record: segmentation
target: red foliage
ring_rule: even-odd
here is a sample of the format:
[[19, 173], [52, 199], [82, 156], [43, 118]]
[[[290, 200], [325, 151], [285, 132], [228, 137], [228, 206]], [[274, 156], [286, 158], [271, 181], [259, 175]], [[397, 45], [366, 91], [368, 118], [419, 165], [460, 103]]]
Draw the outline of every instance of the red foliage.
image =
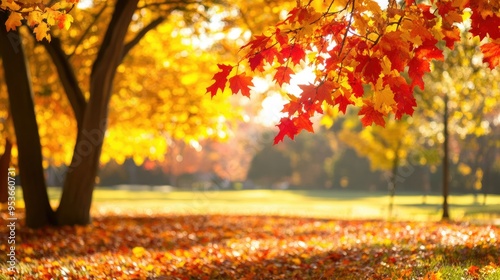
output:
[[241, 94], [247, 97], [250, 97], [250, 86], [253, 86], [252, 79], [251, 77], [245, 75], [245, 73], [241, 73], [230, 78], [229, 81], [229, 86], [233, 93], [234, 94], [239, 93], [237, 92], [241, 91]]
[[274, 142], [275, 144], [283, 140], [284, 136], [288, 135], [292, 140], [296, 134], [298, 134], [299, 129], [297, 127], [293, 121], [287, 118], [282, 118], [279, 124], [277, 125], [279, 129], [279, 134], [275, 137]]
[[212, 97], [216, 95], [218, 90], [220, 89], [222, 91], [226, 88], [227, 78], [233, 68], [232, 66], [221, 64], [216, 65], [218, 66], [218, 67], [221, 71], [215, 74], [213, 78], [214, 82], [212, 85], [207, 88], [207, 92], [209, 92], [210, 93]]
[[281, 86], [285, 83], [289, 84], [291, 79], [291, 75], [294, 74], [294, 71], [290, 68], [286, 66], [279, 66], [278, 68], [277, 66], [276, 72], [274, 76], [274, 81], [275, 81]]
[[[280, 130], [276, 139], [282, 140], [285, 134], [293, 139], [293, 133], [299, 133], [301, 129], [296, 127], [295, 119], [307, 117], [311, 119], [316, 113], [323, 114], [322, 106], [339, 106], [340, 112], [345, 113], [349, 106], [359, 106], [363, 125], [385, 125], [385, 120], [391, 113], [399, 120], [404, 114], [412, 115], [416, 104], [413, 95], [414, 86], [424, 89], [423, 75], [430, 71], [431, 60], [443, 60], [443, 50], [437, 47], [439, 40], [445, 41], [447, 48], [453, 48], [455, 43], [461, 40], [460, 31], [457, 27], [465, 19], [464, 10], [469, 9], [472, 13], [470, 34], [489, 41], [480, 48], [484, 54], [484, 60], [492, 69], [500, 65], [500, 18], [498, 12], [500, 5], [494, 1], [468, 1], [454, 0], [423, 2], [419, 4], [411, 0], [407, 0], [405, 4], [392, 2], [386, 10], [377, 9], [374, 2], [365, 3], [349, 0], [343, 7], [335, 7], [336, 1], [327, 1], [320, 5], [316, 5], [311, 1], [298, 2], [299, 6], [291, 10], [285, 20], [268, 29], [266, 35], [255, 36], [250, 42], [242, 47], [246, 53], [238, 66], [247, 64], [253, 75], [259, 72], [274, 72], [273, 80], [280, 86], [290, 83], [292, 74], [305, 66], [312, 68], [316, 77], [314, 82], [299, 86], [302, 91], [299, 96], [295, 95], [284, 108], [288, 121], [281, 120], [278, 126]], [[394, 96], [383, 101], [375, 107], [369, 105], [374, 97], [365, 93], [363, 89], [364, 85], [379, 89], [384, 89], [386, 96]], [[227, 76], [217, 72], [214, 77], [215, 83], [206, 90], [213, 95], [225, 84]], [[411, 79], [410, 85], [401, 82], [406, 73]], [[244, 83], [242, 94], [247, 95], [248, 83]], [[241, 88], [235, 85], [230, 88], [236, 94]], [[364, 18], [367, 14], [374, 14], [370, 21]]]

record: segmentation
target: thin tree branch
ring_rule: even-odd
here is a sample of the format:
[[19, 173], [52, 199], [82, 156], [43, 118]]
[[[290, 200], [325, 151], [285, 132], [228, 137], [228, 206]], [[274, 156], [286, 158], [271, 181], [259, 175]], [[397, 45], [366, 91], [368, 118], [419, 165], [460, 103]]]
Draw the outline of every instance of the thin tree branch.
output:
[[[86, 105], [86, 101], [83, 92], [79, 86], [79, 82], [72, 67], [69, 62], [69, 57], [65, 53], [62, 48], [61, 42], [59, 38], [53, 37], [51, 41], [44, 40], [37, 42], [42, 45], [43, 45], [47, 52], [50, 56], [55, 66], [62, 84], [75, 116], [78, 128], [79, 128], [83, 120], [83, 116]], [[35, 36], [33, 32], [29, 33]]]
[[162, 23], [165, 19], [165, 17], [161, 16], [151, 22], [136, 34], [136, 35], [133, 39], [126, 43], [123, 49], [121, 60], [127, 55], [132, 48], [136, 46], [145, 35], [151, 30], [155, 28]]

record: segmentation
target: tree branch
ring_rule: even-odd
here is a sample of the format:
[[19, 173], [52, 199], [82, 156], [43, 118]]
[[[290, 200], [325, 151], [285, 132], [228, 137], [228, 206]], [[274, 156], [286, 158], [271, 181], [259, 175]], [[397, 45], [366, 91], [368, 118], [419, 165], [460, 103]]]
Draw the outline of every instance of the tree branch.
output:
[[133, 39], [126, 43], [123, 49], [121, 60], [127, 55], [132, 48], [136, 46], [145, 35], [151, 30], [155, 28], [165, 20], [165, 17], [161, 16], [151, 22], [136, 34], [136, 35]]
[[46, 39], [39, 42], [43, 45], [50, 56], [57, 70], [58, 74], [74, 113], [78, 128], [81, 126], [86, 105], [86, 101], [76, 76], [73, 68], [70, 64], [67, 56], [62, 49], [60, 38], [55, 37], [49, 43]]

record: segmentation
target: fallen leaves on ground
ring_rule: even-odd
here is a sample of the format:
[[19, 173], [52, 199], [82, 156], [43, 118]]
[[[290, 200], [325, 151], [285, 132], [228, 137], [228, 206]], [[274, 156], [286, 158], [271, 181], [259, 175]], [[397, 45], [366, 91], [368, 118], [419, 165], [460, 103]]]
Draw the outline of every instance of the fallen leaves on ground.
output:
[[[162, 215], [124, 216], [98, 216], [90, 226], [47, 228], [32, 230], [19, 226], [16, 230], [16, 256], [20, 262], [16, 276], [23, 279], [289, 279], [451, 279], [446, 273], [460, 273], [462, 279], [481, 279], [500, 276], [500, 227], [461, 223], [409, 222], [393, 222], [373, 220], [351, 221], [274, 216], [188, 215]], [[0, 254], [0, 274], [9, 275], [6, 254]], [[0, 232], [4, 238], [8, 233], [8, 227], [2, 226]], [[8, 248], [5, 242], [0, 247], [0, 251], [6, 252]]]

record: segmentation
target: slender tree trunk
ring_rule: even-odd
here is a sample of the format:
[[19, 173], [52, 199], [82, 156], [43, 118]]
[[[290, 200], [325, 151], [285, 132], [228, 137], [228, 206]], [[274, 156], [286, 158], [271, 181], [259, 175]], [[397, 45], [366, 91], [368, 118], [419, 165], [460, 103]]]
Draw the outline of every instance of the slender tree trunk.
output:
[[7, 32], [4, 27], [8, 14], [4, 12], [0, 14], [0, 51], [2, 58], [10, 105], [11, 113], [15, 130], [18, 150], [19, 174], [24, 196], [26, 215], [26, 226], [34, 228], [56, 223], [54, 217], [54, 213], [50, 205], [45, 182], [42, 163], [42, 157], [40, 141], [34, 108], [33, 93], [31, 86], [31, 79], [20, 36], [17, 31]]
[[389, 211], [388, 215], [389, 219], [391, 219], [393, 215], [394, 202], [394, 198], [396, 189], [397, 178], [398, 174], [397, 173], [399, 165], [399, 153], [400, 141], [395, 151], [395, 157], [392, 164], [392, 173], [391, 180], [389, 188], [390, 199], [389, 204]]
[[117, 1], [114, 13], [105, 35], [103, 42], [93, 66], [90, 81], [90, 97], [85, 108], [82, 125], [77, 138], [73, 158], [64, 183], [60, 206], [57, 210], [57, 216], [59, 224], [67, 225], [80, 224], [87, 224], [91, 222], [90, 210], [95, 183], [104, 136], [107, 127], [108, 107], [112, 91], [112, 87], [116, 69], [122, 60], [124, 49], [124, 40], [139, 0], [128, 0], [126, 1]]
[[443, 186], [442, 190], [443, 202], [443, 209], [442, 220], [450, 220], [448, 200], [449, 192], [449, 143], [448, 145], [449, 138], [448, 123], [449, 119], [448, 104], [448, 96], [446, 92], [444, 99], [444, 115], [443, 119], [444, 125], [444, 140], [443, 147], [444, 151], [443, 160]]
[[12, 145], [8, 138], [6, 138], [5, 145], [4, 153], [0, 157], [0, 203], [4, 203], [8, 202], [8, 181], [7, 170], [8, 170], [11, 159], [11, 153]]

